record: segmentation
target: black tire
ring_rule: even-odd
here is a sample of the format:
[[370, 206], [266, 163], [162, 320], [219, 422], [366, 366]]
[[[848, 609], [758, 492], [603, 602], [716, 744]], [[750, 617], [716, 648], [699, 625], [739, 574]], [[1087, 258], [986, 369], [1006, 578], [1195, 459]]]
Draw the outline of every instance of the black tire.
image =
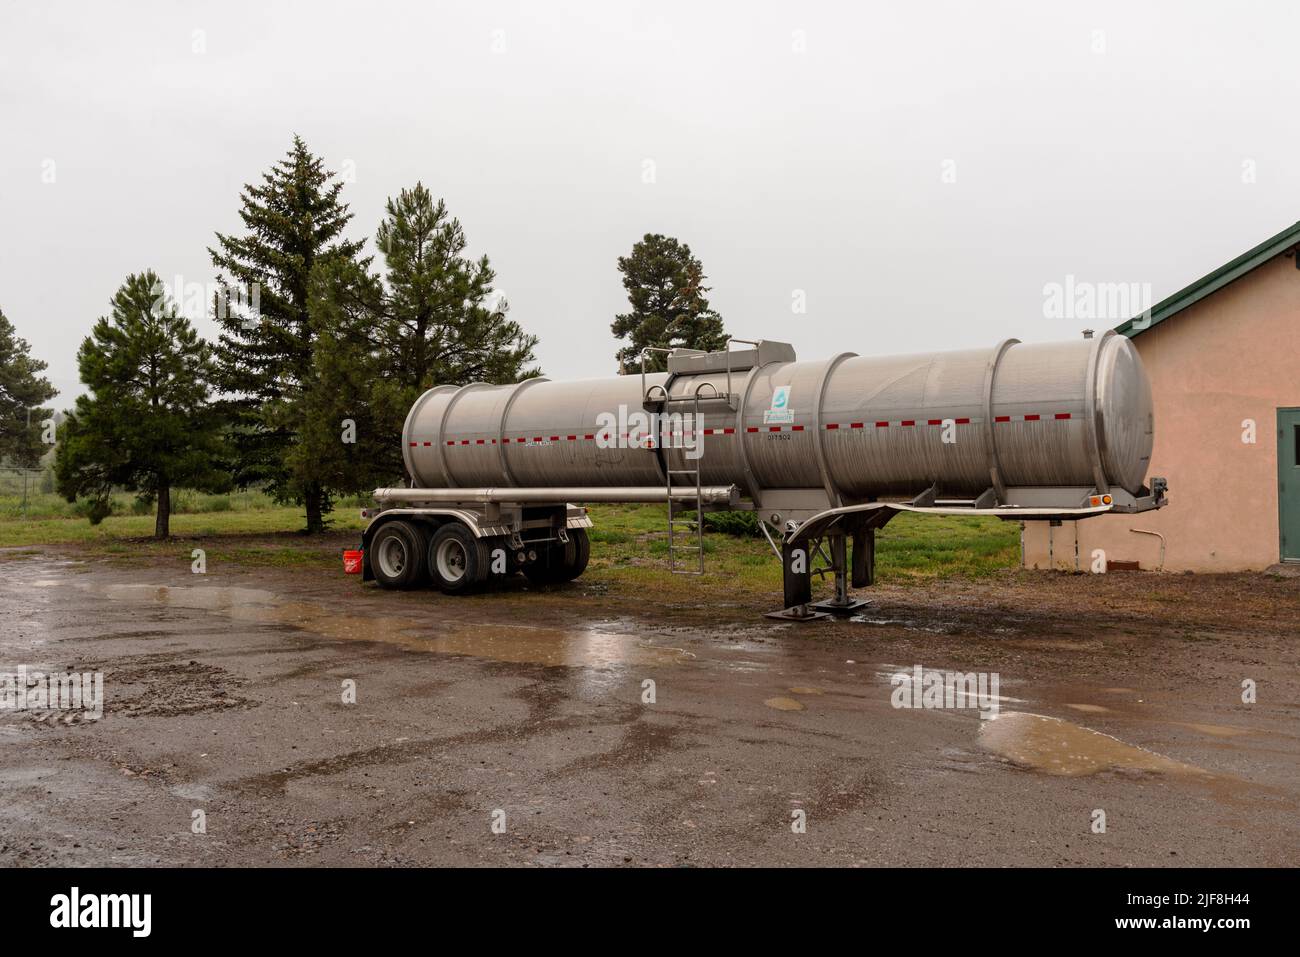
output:
[[536, 584], [552, 584], [573, 581], [585, 571], [590, 557], [590, 541], [585, 529], [568, 529], [569, 542], [562, 544], [553, 542], [537, 561], [524, 566], [523, 571], [530, 581]]
[[395, 520], [385, 524], [374, 534], [369, 546], [370, 565], [375, 578], [381, 587], [392, 589], [407, 589], [423, 585], [425, 581], [426, 534], [420, 526], [405, 521]]
[[466, 525], [458, 521], [450, 521], [440, 526], [434, 534], [428, 548], [427, 563], [428, 573], [434, 585], [447, 594], [462, 594], [473, 589], [487, 578], [490, 567], [490, 552], [483, 540], [476, 538]]
[[589, 561], [590, 553], [590, 541], [586, 530], [582, 528], [568, 530], [571, 549], [566, 549], [566, 559], [568, 551], [572, 550], [573, 556], [571, 560], [566, 560], [565, 569], [565, 577], [561, 580], [568, 581], [576, 579], [585, 572]]

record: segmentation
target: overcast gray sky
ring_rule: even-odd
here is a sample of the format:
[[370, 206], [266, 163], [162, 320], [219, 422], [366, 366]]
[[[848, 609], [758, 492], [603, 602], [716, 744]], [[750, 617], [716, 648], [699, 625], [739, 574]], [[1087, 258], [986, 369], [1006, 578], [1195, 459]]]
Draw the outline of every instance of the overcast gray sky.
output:
[[373, 238], [385, 198], [420, 179], [462, 220], [474, 252], [490, 254], [514, 318], [540, 337], [539, 361], [553, 379], [612, 372], [611, 318], [626, 305], [614, 260], [650, 230], [680, 237], [701, 258], [730, 333], [788, 340], [809, 360], [837, 351], [902, 352], [990, 345], [1000, 338], [1058, 339], [1114, 322], [1044, 315], [1048, 283], [1146, 283], [1157, 300], [1300, 219], [1299, 6], [1293, 2], [1179, 3], [467, 3], [0, 2], [0, 306], [49, 367], [64, 408], [78, 390], [74, 351], [127, 273], [152, 267], [169, 282], [210, 283], [213, 230], [238, 230], [238, 190], [285, 154], [295, 131], [334, 169], [356, 171], [346, 189], [355, 235]]

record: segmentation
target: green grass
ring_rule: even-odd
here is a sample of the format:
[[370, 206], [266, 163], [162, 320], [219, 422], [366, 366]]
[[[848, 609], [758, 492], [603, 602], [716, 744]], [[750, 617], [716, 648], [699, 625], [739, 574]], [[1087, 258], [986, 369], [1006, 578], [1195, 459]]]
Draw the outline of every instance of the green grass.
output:
[[[877, 580], [898, 583], [952, 576], [981, 577], [1019, 564], [1019, 525], [979, 516], [926, 516], [903, 513], [877, 533]], [[610, 584], [660, 590], [669, 586], [664, 581], [667, 552], [665, 508], [657, 505], [592, 506], [593, 528], [591, 570]], [[780, 565], [765, 539], [705, 532], [705, 569], [717, 590], [744, 592], [779, 590], [781, 583]]]
[[[223, 494], [208, 494], [180, 488], [172, 493], [173, 514], [202, 514], [238, 511], [243, 512], [274, 510], [282, 507], [260, 491], [240, 491]], [[0, 521], [15, 520], [37, 521], [51, 519], [84, 518], [86, 503], [81, 501], [70, 503], [54, 493], [29, 492], [26, 499], [20, 494], [11, 492], [0, 495]], [[153, 516], [155, 505], [140, 503], [132, 493], [118, 492], [110, 497], [113, 516]]]
[[[302, 509], [279, 506], [259, 493], [234, 493], [228, 511], [218, 496], [181, 496], [187, 510], [172, 516], [173, 542], [152, 542], [153, 514], [131, 514], [131, 496], [122, 496], [121, 509], [98, 526], [61, 510], [59, 503], [36, 500], [26, 517], [0, 510], [0, 547], [77, 543], [113, 560], [129, 562], [166, 556], [186, 560], [193, 547], [204, 547], [210, 561], [223, 560], [251, 566], [311, 566], [336, 569], [339, 549], [353, 541], [364, 525], [355, 507], [340, 505], [331, 516], [333, 535], [312, 537], [296, 534], [305, 526]], [[694, 595], [697, 601], [780, 591], [780, 565], [765, 539], [714, 532], [705, 533], [705, 580], [668, 575], [665, 508], [658, 505], [593, 505], [592, 559], [583, 583], [618, 594]], [[877, 534], [877, 577], [883, 583], [919, 582], [946, 576], [979, 577], [1017, 566], [1019, 558], [1018, 525], [980, 517], [938, 517], [901, 514]]]
[[[115, 513], [96, 526], [76, 514], [71, 505], [54, 496], [30, 498], [27, 513], [5, 508], [6, 502], [0, 499], [0, 547], [45, 544], [83, 543], [110, 543], [152, 536], [155, 522], [154, 512], [135, 509], [133, 495], [114, 496]], [[221, 496], [204, 496], [191, 493], [192, 499], [181, 498], [183, 511], [171, 515], [170, 526], [173, 536], [188, 538], [230, 535], [261, 535], [297, 531], [306, 526], [302, 508], [279, 506], [261, 493], [238, 493], [224, 497], [232, 501], [229, 509], [220, 505]], [[331, 516], [332, 528], [340, 530], [360, 530], [364, 525], [355, 507], [348, 505], [337, 508]]]
[[902, 513], [877, 534], [877, 569], [879, 577], [893, 579], [912, 577], [925, 578], [948, 575], [984, 576], [1005, 569], [1018, 567], [1020, 559], [1020, 535], [1018, 523], [980, 516], [930, 516]]

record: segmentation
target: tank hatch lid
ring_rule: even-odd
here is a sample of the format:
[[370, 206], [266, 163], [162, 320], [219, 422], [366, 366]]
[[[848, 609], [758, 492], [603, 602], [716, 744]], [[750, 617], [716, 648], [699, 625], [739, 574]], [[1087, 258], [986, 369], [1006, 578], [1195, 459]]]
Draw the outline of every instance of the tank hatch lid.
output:
[[744, 371], [773, 362], [791, 362], [796, 360], [795, 349], [788, 343], [760, 339], [754, 347], [710, 352], [676, 348], [667, 359], [668, 372], [676, 374], [695, 374], [731, 371]]

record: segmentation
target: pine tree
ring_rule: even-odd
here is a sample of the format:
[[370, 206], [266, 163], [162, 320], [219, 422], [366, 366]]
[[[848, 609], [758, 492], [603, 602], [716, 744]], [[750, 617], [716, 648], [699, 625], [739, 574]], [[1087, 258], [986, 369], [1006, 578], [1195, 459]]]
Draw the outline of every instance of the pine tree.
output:
[[541, 374], [532, 366], [537, 338], [525, 334], [518, 323], [507, 319], [508, 304], [492, 291], [496, 276], [486, 254], [475, 261], [464, 255], [467, 242], [459, 220], [449, 217], [444, 200], [434, 202], [429, 191], [419, 182], [386, 203], [386, 217], [377, 230], [376, 243], [384, 258], [385, 291], [381, 305], [386, 341], [395, 363], [393, 373], [398, 382], [415, 395], [436, 384], [464, 384], [471, 381], [512, 382]]
[[312, 314], [322, 339], [330, 340], [318, 366], [320, 393], [317, 405], [345, 412], [357, 423], [357, 443], [350, 449], [321, 449], [321, 455], [352, 476], [368, 470], [376, 484], [399, 480], [403, 469], [399, 434], [408, 409], [418, 396], [433, 385], [461, 385], [472, 381], [513, 382], [541, 374], [534, 364], [536, 337], [525, 334], [518, 323], [507, 319], [508, 304], [493, 293], [495, 274], [486, 255], [474, 260], [465, 255], [467, 241], [461, 226], [421, 183], [389, 200], [375, 240], [385, 265], [381, 277], [354, 265], [336, 262], [316, 270]]
[[[656, 234], [647, 234], [632, 247], [631, 254], [617, 261], [632, 310], [616, 317], [610, 328], [617, 339], [627, 339], [629, 343], [614, 354], [622, 371], [639, 370], [641, 351], [648, 347], [669, 349], [677, 347], [712, 351], [724, 348], [727, 338], [721, 316], [711, 308], [706, 295], [711, 289], [703, 285], [705, 278], [702, 265], [687, 245], [674, 238]], [[666, 367], [663, 354], [652, 353], [646, 360], [646, 369], [661, 370]]]
[[401, 484], [400, 438], [392, 437], [393, 421], [399, 431], [407, 410], [394, 401], [392, 384], [385, 379], [393, 358], [380, 347], [375, 306], [380, 296], [376, 278], [369, 275], [362, 264], [340, 258], [314, 269], [309, 300], [315, 345], [310, 373], [302, 388], [302, 399], [293, 412], [299, 416], [299, 440], [286, 460], [293, 476], [304, 479], [312, 475], [338, 494], [357, 494], [382, 485]]
[[17, 335], [13, 326], [0, 309], [0, 461], [9, 461], [21, 467], [35, 467], [45, 448], [42, 443], [42, 422], [52, 414], [41, 406], [58, 393], [45, 377], [38, 375], [47, 368], [47, 363], [31, 358], [29, 344]]
[[301, 441], [305, 421], [304, 390], [312, 377], [315, 329], [308, 311], [312, 270], [339, 260], [355, 260], [363, 246], [342, 236], [352, 215], [340, 198], [342, 186], [296, 135], [287, 157], [262, 176], [261, 183], [244, 187], [240, 214], [247, 231], [242, 237], [217, 234], [217, 248], [209, 250], [224, 295], [216, 319], [222, 330], [217, 347], [220, 385], [233, 398], [228, 402], [235, 421], [236, 480], [241, 486], [263, 481], [272, 496], [304, 505], [308, 533], [323, 531], [325, 513], [332, 509], [332, 489], [321, 478], [290, 464], [293, 447]]
[[108, 514], [111, 490], [119, 486], [139, 493], [141, 501], [157, 503], [155, 538], [169, 537], [171, 489], [185, 487], [217, 492], [229, 483], [221, 467], [221, 421], [209, 398], [215, 369], [210, 349], [166, 295], [162, 282], [152, 270], [128, 276], [113, 298], [111, 317], [100, 317], [78, 351], [79, 376], [90, 392], [78, 398], [75, 410], [63, 424], [56, 457], [57, 490], [70, 501], [83, 496], [91, 501], [90, 519], [96, 524]]

